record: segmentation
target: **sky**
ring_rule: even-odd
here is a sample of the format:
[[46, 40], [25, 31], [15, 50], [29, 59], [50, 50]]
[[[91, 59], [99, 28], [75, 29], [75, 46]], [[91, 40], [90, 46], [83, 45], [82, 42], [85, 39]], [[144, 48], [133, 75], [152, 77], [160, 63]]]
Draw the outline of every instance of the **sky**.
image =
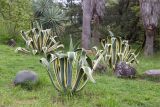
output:
[[[55, 0], [62, 3], [67, 3], [67, 0]], [[73, 0], [74, 3], [78, 3], [82, 1], [81, 0]]]

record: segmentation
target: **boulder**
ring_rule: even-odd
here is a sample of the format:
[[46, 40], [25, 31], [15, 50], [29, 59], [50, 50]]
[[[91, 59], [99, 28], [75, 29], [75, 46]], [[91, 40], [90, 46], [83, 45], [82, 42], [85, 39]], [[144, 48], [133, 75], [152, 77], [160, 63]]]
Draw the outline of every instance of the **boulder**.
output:
[[13, 82], [15, 84], [13, 85], [25, 84], [27, 82], [35, 83], [36, 82], [38, 78], [37, 74], [33, 71], [27, 70], [23, 70], [21, 71], [20, 71], [17, 73], [15, 78]]
[[148, 70], [146, 71], [145, 72], [146, 77], [147, 76], [156, 77], [160, 77], [160, 70]]
[[[99, 62], [94, 69], [94, 73], [95, 72], [105, 73], [107, 71], [107, 67], [103, 64], [102, 64]], [[93, 66], [96, 62], [96, 61], [95, 59], [93, 62]]]
[[16, 45], [16, 41], [14, 39], [10, 39], [7, 43], [7, 45], [12, 46], [10, 47], [15, 47]]
[[116, 64], [115, 69], [115, 73], [117, 77], [132, 77], [130, 78], [135, 77], [136, 72], [135, 68], [127, 64], [125, 63], [127, 62], [120, 62]]

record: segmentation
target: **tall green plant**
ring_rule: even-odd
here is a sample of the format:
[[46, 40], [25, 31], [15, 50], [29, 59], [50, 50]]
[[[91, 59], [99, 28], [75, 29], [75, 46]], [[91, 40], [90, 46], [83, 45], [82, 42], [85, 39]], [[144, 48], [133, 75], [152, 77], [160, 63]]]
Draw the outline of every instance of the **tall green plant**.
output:
[[[70, 51], [69, 51], [66, 53], [62, 53], [50, 54], [47, 59], [45, 58], [41, 58], [40, 62], [47, 67], [47, 71], [51, 81], [54, 87], [58, 92], [66, 94], [70, 96], [71, 96], [77, 92], [81, 91], [85, 86], [88, 80], [91, 80], [94, 84], [95, 82], [95, 81], [92, 76], [93, 71], [92, 68], [93, 68], [91, 59], [87, 56], [85, 50], [83, 49], [78, 49], [75, 51], [73, 51], [72, 39], [70, 42]], [[80, 55], [79, 53], [80, 51]]]
[[[50, 29], [43, 30], [34, 28], [32, 29], [31, 30], [26, 32], [22, 31], [21, 32], [22, 35], [21, 35], [23, 39], [26, 43], [26, 45], [27, 49], [25, 49], [25, 52], [27, 52], [26, 50], [28, 50], [28, 52], [32, 52], [34, 55], [37, 54], [44, 53], [45, 55], [49, 53], [54, 52], [59, 48], [64, 47], [63, 45], [56, 41], [57, 36], [52, 36], [52, 33]], [[25, 48], [18, 47], [16, 50], [16, 52], [22, 51], [23, 53], [24, 49]]]

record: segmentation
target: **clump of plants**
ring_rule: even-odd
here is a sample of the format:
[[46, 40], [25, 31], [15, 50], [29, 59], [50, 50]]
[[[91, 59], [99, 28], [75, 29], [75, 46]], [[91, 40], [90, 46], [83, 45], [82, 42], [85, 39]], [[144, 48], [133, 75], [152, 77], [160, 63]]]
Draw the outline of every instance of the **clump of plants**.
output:
[[18, 52], [29, 53], [33, 53], [34, 55], [36, 54], [40, 54], [42, 53], [46, 55], [46, 54], [55, 52], [57, 49], [65, 47], [61, 44], [60, 43], [60, 42], [56, 40], [57, 36], [53, 36], [51, 30], [52, 29], [49, 29], [43, 30], [34, 28], [26, 32], [22, 31], [21, 30], [21, 35], [23, 39], [26, 43], [26, 48], [19, 47], [14, 51]]
[[56, 90], [61, 93], [67, 95], [71, 96], [80, 91], [85, 87], [89, 79], [90, 80], [94, 83], [95, 83], [95, 81], [92, 76], [94, 65], [93, 67], [91, 59], [86, 55], [86, 53], [84, 49], [79, 49], [73, 50], [73, 47], [72, 40], [71, 38], [70, 45], [70, 50], [66, 53], [57, 53], [48, 55], [48, 57], [46, 58], [42, 58], [40, 61], [47, 69], [48, 74], [53, 85]]
[[138, 62], [137, 58], [139, 54], [139, 49], [135, 50], [130, 46], [127, 40], [122, 40], [121, 37], [115, 37], [111, 31], [109, 31], [110, 35], [106, 39], [102, 39], [101, 42], [102, 49], [101, 50], [96, 47], [94, 47], [94, 49], [96, 52], [97, 59], [101, 61], [100, 62], [104, 64], [108, 67], [112, 69], [114, 72], [117, 63], [122, 62], [124, 62], [130, 65], [137, 64]]

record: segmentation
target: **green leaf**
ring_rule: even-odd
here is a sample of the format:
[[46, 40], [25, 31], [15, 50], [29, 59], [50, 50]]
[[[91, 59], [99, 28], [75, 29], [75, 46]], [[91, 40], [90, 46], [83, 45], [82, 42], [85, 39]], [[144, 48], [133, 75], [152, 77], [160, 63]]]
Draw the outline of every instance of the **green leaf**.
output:
[[72, 93], [73, 93], [78, 89], [79, 85], [84, 73], [84, 71], [81, 67], [80, 72], [79, 70], [77, 76], [76, 81], [72, 88]]
[[65, 93], [66, 91], [66, 87], [65, 76], [65, 71], [66, 73], [65, 69], [64, 65], [65, 67], [65, 58], [60, 58], [60, 68], [61, 78], [62, 86]]
[[70, 42], [69, 51], [74, 51], [73, 42], [72, 40], [72, 36], [70, 34]]
[[67, 88], [71, 88], [72, 86], [71, 87], [72, 83], [72, 69], [73, 69], [72, 65], [72, 61], [68, 61], [67, 67], [68, 65], [67, 69], [68, 67], [67, 71], [68, 71], [67, 75], [68, 73], [67, 78]]

